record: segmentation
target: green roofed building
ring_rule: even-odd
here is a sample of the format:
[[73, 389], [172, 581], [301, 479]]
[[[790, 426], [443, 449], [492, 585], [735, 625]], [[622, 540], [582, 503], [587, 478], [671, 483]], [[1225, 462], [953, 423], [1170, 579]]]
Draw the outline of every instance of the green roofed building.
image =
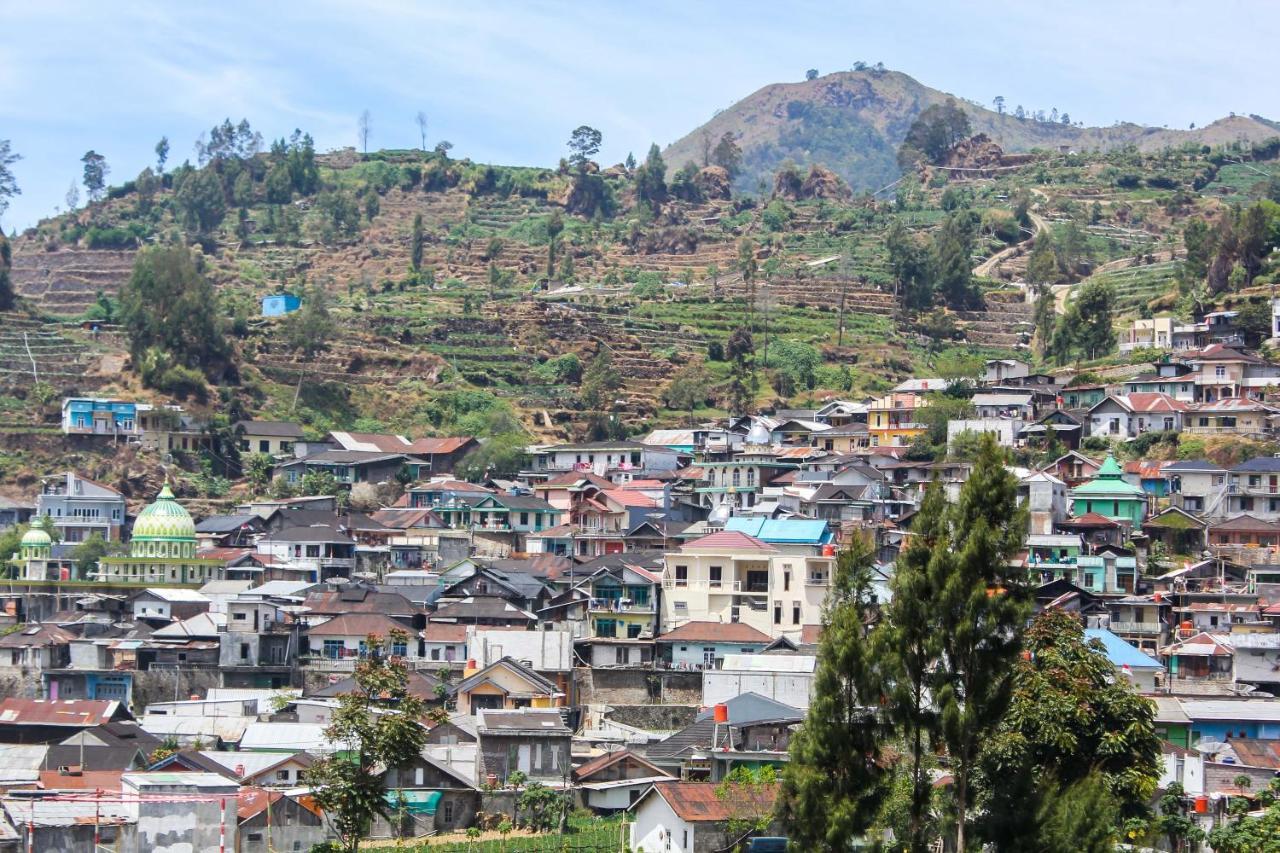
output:
[[1091, 512], [1123, 523], [1127, 521], [1133, 529], [1140, 530], [1146, 514], [1147, 498], [1141, 487], [1126, 482], [1123, 478], [1123, 470], [1113, 456], [1108, 456], [1094, 478], [1071, 490], [1070, 495], [1074, 516], [1079, 517]]
[[187, 585], [199, 586], [210, 581], [224, 579], [226, 564], [224, 560], [199, 558], [197, 554], [195, 524], [188, 511], [177, 502], [170, 488], [166, 484], [153, 503], [144, 508], [135, 521], [130, 542], [131, 549], [129, 557], [105, 557], [100, 562], [100, 578], [106, 581]]

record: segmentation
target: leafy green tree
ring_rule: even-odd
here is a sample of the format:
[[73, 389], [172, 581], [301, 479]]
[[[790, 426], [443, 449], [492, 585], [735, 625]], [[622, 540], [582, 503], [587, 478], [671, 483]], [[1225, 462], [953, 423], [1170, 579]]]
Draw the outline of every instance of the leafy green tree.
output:
[[553, 210], [547, 220], [546, 227], [548, 238], [548, 255], [547, 274], [548, 278], [554, 278], [556, 269], [555, 264], [557, 247], [560, 236], [564, 229], [563, 216], [558, 208]]
[[890, 268], [894, 280], [895, 290], [903, 307], [912, 311], [925, 310], [932, 306], [934, 297], [933, 286], [929, 266], [929, 255], [899, 219], [894, 217], [885, 238], [885, 246], [888, 252]]
[[525, 827], [536, 832], [546, 832], [555, 828], [565, 808], [569, 792], [552, 789], [537, 781], [526, 784], [517, 801], [517, 811]]
[[[1032, 822], [1044, 819], [1046, 815], [1027, 805], [1039, 798], [1061, 796], [1062, 790], [1092, 779], [1101, 784], [1114, 818], [1125, 819], [1144, 816], [1160, 774], [1160, 741], [1155, 732], [1153, 707], [1115, 667], [1096, 641], [1087, 641], [1078, 617], [1060, 610], [1046, 610], [1034, 619], [1024, 638], [1029, 659], [1019, 660], [1014, 667], [1012, 700], [1004, 720], [985, 746], [982, 761], [983, 784], [988, 796], [984, 834], [1002, 850], [1035, 851], [1044, 827]], [[1058, 788], [1043, 786], [1044, 779], [1054, 780]]]
[[455, 468], [456, 475], [465, 480], [473, 482], [480, 482], [489, 477], [508, 477], [520, 472], [527, 457], [528, 436], [522, 432], [512, 431], [496, 435], [486, 440], [477, 448], [466, 455]]
[[614, 365], [610, 351], [602, 346], [585, 371], [580, 391], [581, 398], [588, 409], [598, 412], [611, 405], [614, 393], [622, 387], [622, 378]]
[[1254, 347], [1258, 346], [1271, 335], [1272, 315], [1271, 307], [1267, 301], [1251, 301], [1241, 308], [1236, 319], [1236, 324], [1249, 346]]
[[1037, 348], [1042, 356], [1047, 355], [1053, 335], [1056, 316], [1056, 302], [1053, 292], [1049, 287], [1042, 285], [1037, 288], [1034, 306], [1034, 320]]
[[[1115, 301], [1114, 292], [1109, 284], [1103, 281], [1091, 280], [1080, 286], [1065, 312], [1059, 319], [1053, 347], [1056, 354], [1067, 352], [1077, 352], [1085, 358], [1092, 359], [1111, 353], [1115, 346], [1115, 333], [1113, 325], [1113, 316]], [[1057, 338], [1062, 334], [1062, 342]]]
[[186, 232], [193, 237], [202, 240], [207, 239], [225, 218], [227, 206], [221, 182], [213, 169], [190, 170], [180, 179], [174, 194], [174, 201], [179, 219]]
[[939, 164], [957, 143], [969, 137], [971, 130], [969, 118], [963, 109], [951, 98], [944, 104], [935, 104], [928, 107], [917, 116], [910, 127], [898, 151], [898, 164], [903, 171], [910, 169], [920, 160]]
[[19, 524], [0, 532], [0, 570], [7, 569], [9, 560], [19, 553], [22, 536], [30, 529], [30, 525]]
[[791, 760], [784, 767], [778, 812], [792, 841], [802, 850], [844, 853], [873, 823], [886, 792], [886, 758], [884, 750], [889, 731], [878, 707], [882, 693], [874, 646], [867, 633], [874, 605], [870, 581], [875, 552], [865, 538], [855, 535], [838, 557], [827, 600], [809, 713], [790, 741]]
[[338, 240], [354, 237], [359, 231], [360, 221], [360, 208], [355, 198], [351, 193], [341, 190], [320, 192], [316, 202], [316, 208], [319, 215], [319, 238], [326, 243], [332, 243]]
[[269, 484], [273, 460], [269, 454], [263, 453], [255, 453], [246, 457], [243, 461], [243, 469], [245, 477], [255, 490], [261, 491]]
[[602, 135], [600, 131], [587, 125], [582, 125], [572, 131], [568, 144], [571, 153], [569, 159], [570, 164], [580, 171], [585, 171], [588, 162], [599, 152], [602, 141]]
[[731, 363], [731, 369], [729, 389], [729, 399], [731, 411], [738, 415], [750, 414], [754, 408], [758, 386], [754, 367], [755, 349], [753, 337], [749, 329], [740, 325], [729, 336], [725, 351], [725, 355]]
[[416, 213], [413, 220], [411, 233], [410, 250], [410, 269], [416, 273], [420, 271], [424, 253], [424, 233], [423, 218], [421, 213]]
[[80, 159], [83, 165], [82, 180], [87, 192], [89, 201], [93, 202], [100, 201], [105, 194], [106, 178], [110, 171], [105, 158], [91, 149]]
[[216, 299], [211, 283], [198, 270], [191, 252], [185, 246], [154, 246], [141, 250], [135, 259], [133, 271], [120, 296], [120, 314], [136, 369], [150, 349], [158, 349], [179, 366], [201, 370], [209, 379], [218, 380], [230, 365], [230, 352], [217, 311]]
[[[346, 746], [341, 752], [316, 760], [306, 773], [306, 780], [331, 829], [338, 837], [341, 850], [357, 853], [374, 817], [389, 817], [384, 774], [387, 769], [401, 769], [417, 758], [426, 742], [426, 729], [419, 723], [426, 715], [425, 703], [409, 691], [407, 666], [385, 654], [387, 646], [383, 638], [372, 634], [365, 640], [369, 655], [358, 662], [353, 676], [359, 689], [342, 695], [324, 734], [332, 742]], [[408, 642], [408, 634], [394, 630], [388, 640], [391, 645]]]
[[639, 200], [652, 206], [662, 203], [666, 199], [667, 189], [665, 177], [666, 173], [666, 166], [657, 144], [651, 144], [644, 163], [636, 170], [634, 179], [636, 195]]
[[662, 393], [663, 403], [673, 410], [687, 411], [689, 416], [689, 426], [693, 427], [693, 413], [696, 408], [707, 403], [712, 379], [701, 362], [691, 362], [673, 375], [671, 380]]
[[334, 475], [329, 471], [318, 469], [307, 470], [301, 479], [298, 490], [299, 494], [309, 496], [335, 496], [340, 490], [339, 485]]
[[1261, 814], [1255, 815], [1245, 814], [1237, 815], [1232, 819], [1215, 827], [1208, 835], [1208, 843], [1216, 853], [1280, 853], [1280, 779], [1272, 781], [1269, 787], [1258, 793], [1258, 803], [1261, 807]]
[[711, 163], [726, 170], [731, 180], [735, 179], [742, 171], [743, 153], [731, 131], [726, 131], [712, 150], [710, 158]]
[[933, 239], [932, 251], [937, 287], [949, 308], [956, 309], [974, 309], [981, 306], [981, 297], [972, 280], [972, 259], [979, 219], [971, 210], [959, 210], [949, 215]]
[[1040, 234], [1035, 240], [1031, 254], [1028, 260], [1026, 275], [1028, 281], [1033, 284], [1051, 284], [1058, 280], [1058, 259], [1053, 247], [1051, 238], [1044, 234]]
[[0, 139], [0, 217], [2, 217], [8, 208], [13, 197], [22, 194], [12, 171], [13, 164], [20, 160], [21, 156], [12, 151], [11, 144], [8, 139]]
[[302, 352], [305, 359], [310, 360], [319, 352], [327, 348], [330, 342], [337, 332], [337, 325], [329, 312], [327, 296], [324, 290], [317, 285], [309, 288], [298, 311], [291, 313], [285, 321], [285, 337], [291, 347]]
[[47, 515], [43, 515], [35, 522], [33, 526], [43, 530], [54, 544], [59, 544], [62, 540], [62, 534], [51, 516]]
[[1041, 779], [1039, 799], [1017, 803], [1018, 810], [1026, 810], [1038, 802], [1035, 812], [1036, 832], [1034, 836], [1017, 838], [1018, 847], [997, 847], [1001, 850], [1023, 849], [1037, 853], [1112, 853], [1116, 850], [1118, 809], [1105, 782], [1095, 774], [1088, 774], [1070, 786], [1062, 786], [1049, 777]]
[[100, 533], [94, 532], [86, 539], [75, 547], [72, 553], [72, 559], [76, 562], [76, 567], [82, 577], [87, 577], [89, 572], [96, 569], [99, 561], [109, 553], [109, 545]]
[[941, 652], [934, 674], [934, 695], [953, 776], [952, 797], [956, 818], [956, 849], [967, 850], [967, 834], [975, 799], [974, 783], [983, 746], [1000, 725], [1013, 692], [1013, 665], [1021, 649], [1021, 634], [1029, 609], [1029, 589], [1024, 573], [1014, 559], [1026, 533], [1026, 514], [1017, 504], [1017, 479], [1006, 470], [1004, 457], [993, 436], [985, 434], [978, 459], [949, 514], [949, 536], [942, 539], [930, 563], [933, 587], [937, 590], [937, 629]]
[[820, 353], [811, 345], [790, 339], [777, 338], [769, 343], [766, 355], [766, 366], [774, 368], [778, 373], [778, 378], [783, 381], [778, 384], [778, 392], [788, 397], [800, 390], [813, 388], [816, 382], [816, 372], [822, 361]]
[[1206, 837], [1204, 832], [1190, 816], [1190, 806], [1184, 787], [1175, 781], [1168, 786], [1159, 801], [1159, 815], [1154, 822], [1155, 830], [1167, 839], [1173, 853], [1180, 853], [1198, 849], [1198, 843]]

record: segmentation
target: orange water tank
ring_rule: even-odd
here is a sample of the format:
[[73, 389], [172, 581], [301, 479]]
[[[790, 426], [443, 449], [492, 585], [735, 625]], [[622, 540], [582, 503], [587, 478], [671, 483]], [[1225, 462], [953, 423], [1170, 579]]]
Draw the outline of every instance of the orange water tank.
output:
[[1196, 813], [1202, 814], [1208, 812], [1208, 797], [1203, 795], [1195, 798], [1194, 805], [1194, 809]]
[[835, 557], [835, 546], [831, 544], [825, 544], [822, 549], [822, 557]]
[[728, 709], [726, 704], [720, 703], [715, 705], [714, 710], [714, 722], [718, 724], [724, 724], [728, 723]]

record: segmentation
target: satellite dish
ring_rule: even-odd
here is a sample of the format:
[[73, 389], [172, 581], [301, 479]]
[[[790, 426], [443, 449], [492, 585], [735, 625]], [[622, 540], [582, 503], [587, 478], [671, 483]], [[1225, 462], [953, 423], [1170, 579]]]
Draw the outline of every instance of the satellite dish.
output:
[[1211, 755], [1225, 750], [1229, 747], [1226, 743], [1214, 740], [1203, 740], [1194, 747], [1199, 752], [1204, 755]]

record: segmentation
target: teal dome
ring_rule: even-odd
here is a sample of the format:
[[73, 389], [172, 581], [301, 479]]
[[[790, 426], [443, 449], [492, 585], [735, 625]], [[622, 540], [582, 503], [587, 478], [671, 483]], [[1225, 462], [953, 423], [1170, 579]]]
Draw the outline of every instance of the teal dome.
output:
[[39, 527], [32, 527], [23, 536], [20, 543], [20, 547], [43, 547], [47, 548], [52, 546], [52, 540], [48, 533]]

